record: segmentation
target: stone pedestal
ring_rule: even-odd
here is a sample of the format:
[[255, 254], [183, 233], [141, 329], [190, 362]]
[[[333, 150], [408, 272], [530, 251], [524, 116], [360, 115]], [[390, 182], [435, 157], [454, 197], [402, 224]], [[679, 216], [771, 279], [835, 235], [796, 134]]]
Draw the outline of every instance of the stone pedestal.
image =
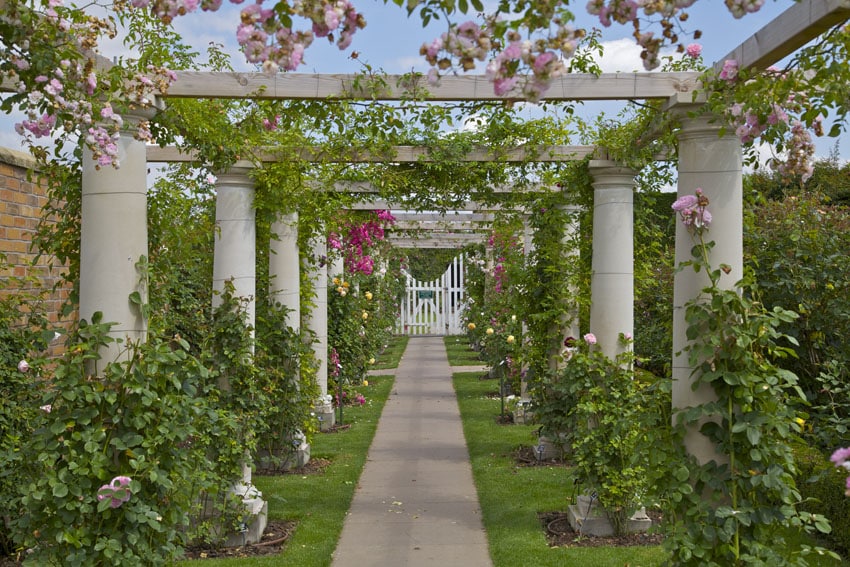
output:
[[[578, 496], [577, 504], [570, 505], [568, 509], [568, 519], [572, 528], [583, 535], [607, 537], [615, 535], [614, 527], [609, 520], [605, 511], [597, 500], [586, 495]], [[645, 514], [645, 509], [641, 507], [626, 523], [626, 533], [646, 533], [652, 525], [652, 520]]]
[[336, 416], [332, 401], [324, 400], [320, 400], [314, 407], [314, 413], [319, 423], [319, 427], [320, 431], [326, 431], [332, 428], [335, 424], [335, 418]]
[[567, 452], [567, 448], [563, 442], [549, 438], [545, 436], [541, 436], [536, 447], [534, 448], [536, 457], [540, 461], [560, 460], [564, 458]]
[[254, 486], [240, 482], [233, 487], [234, 493], [241, 497], [245, 508], [246, 518], [239, 532], [228, 535], [225, 545], [229, 547], [236, 547], [256, 543], [260, 541], [268, 522], [268, 503], [262, 499], [262, 495]]

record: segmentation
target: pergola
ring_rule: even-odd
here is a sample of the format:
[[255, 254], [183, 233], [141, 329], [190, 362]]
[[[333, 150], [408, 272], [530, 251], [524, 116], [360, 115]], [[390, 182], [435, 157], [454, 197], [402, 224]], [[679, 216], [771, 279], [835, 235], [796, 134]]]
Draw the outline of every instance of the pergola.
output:
[[[136, 261], [147, 254], [147, 171], [148, 163], [203, 160], [203, 156], [182, 154], [177, 148], [148, 147], [126, 132], [119, 138], [121, 169], [98, 168], [90, 156], [83, 157], [80, 317], [88, 320], [96, 310], [104, 313], [104, 320], [118, 322], [111, 334], [138, 340], [146, 338], [147, 322], [127, 297], [140, 289]], [[547, 101], [664, 99], [666, 111], [678, 116], [678, 193], [685, 196], [700, 186], [713, 204], [712, 255], [732, 267], [724, 281], [729, 288], [742, 277], [742, 147], [737, 137], [720, 134], [722, 124], [711, 117], [688, 114], [701, 107], [699, 75], [692, 73], [621, 73], [564, 76], [543, 97]], [[590, 328], [606, 355], [617, 354], [619, 334], [633, 329], [633, 197], [635, 172], [607, 157], [603, 149], [583, 146], [555, 146], [540, 148], [516, 147], [505, 155], [494, 156], [485, 148], [478, 148], [463, 158], [469, 161], [514, 160], [564, 161], [589, 157], [594, 190]], [[225, 281], [232, 281], [238, 296], [255, 297], [256, 268], [253, 163], [241, 160], [218, 176], [213, 287], [222, 289]], [[178, 79], [165, 97], [329, 100], [361, 97], [353, 76], [344, 75], [177, 72]], [[850, 18], [850, 6], [846, 0], [806, 0], [799, 2], [724, 57], [737, 60], [741, 68], [762, 67], [775, 63], [830, 27]], [[703, 274], [682, 270], [675, 275], [673, 349], [673, 408], [686, 408], [705, 402], [711, 394], [705, 389], [691, 390], [692, 369], [683, 350], [687, 343], [683, 306], [707, 284]], [[278, 237], [271, 242], [270, 294], [289, 309], [291, 326], [299, 327], [299, 252], [297, 242], [297, 212], [280, 217], [272, 228]], [[428, 87], [427, 101], [501, 101], [483, 76], [444, 77], [437, 87]], [[323, 364], [318, 377], [323, 394], [327, 393], [327, 269], [309, 267], [318, 298], [307, 323], [318, 339], [314, 346]], [[392, 101], [423, 90], [424, 86], [408, 77], [390, 76], [384, 92], [368, 93], [371, 99]], [[688, 450], [702, 462], [717, 458], [714, 448], [694, 432], [686, 441]], [[446, 241], [475, 240], [475, 233], [435, 232], [436, 238], [420, 239], [419, 244], [435, 247]], [[691, 240], [684, 226], [676, 225], [676, 262], [690, 258]], [[427, 148], [397, 147], [392, 162], [411, 162], [425, 159]], [[448, 219], [432, 214], [401, 213], [398, 219], [422, 227]], [[492, 218], [489, 213], [471, 212], [452, 216], [459, 222], [486, 222]], [[250, 473], [245, 480], [245, 499], [256, 511], [263, 506], [259, 493], [249, 491]], [[361, 152], [333, 159], [368, 162], [386, 158]], [[301, 159], [328, 160], [310, 147], [298, 150]], [[312, 254], [325, 255], [326, 242], [320, 236], [312, 242]], [[404, 208], [402, 203], [370, 202], [363, 208]], [[319, 405], [316, 412], [330, 420], [334, 414], [330, 404]], [[260, 153], [262, 162], [279, 159], [272, 148]], [[120, 354], [115, 350], [103, 354], [111, 358]], [[253, 307], [249, 308], [249, 322], [253, 323]], [[403, 240], [396, 245], [413, 245]]]

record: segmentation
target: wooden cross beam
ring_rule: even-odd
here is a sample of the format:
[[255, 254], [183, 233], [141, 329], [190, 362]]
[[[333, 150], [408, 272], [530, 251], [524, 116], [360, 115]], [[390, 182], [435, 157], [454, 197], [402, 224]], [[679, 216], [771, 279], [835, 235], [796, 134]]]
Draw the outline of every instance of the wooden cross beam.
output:
[[715, 71], [720, 72], [726, 60], [735, 59], [741, 68], [752, 68], [763, 69], [779, 61], [832, 27], [846, 21], [850, 16], [850, 0], [800, 0], [779, 15], [713, 65]]
[[[429, 101], [513, 101], [524, 100], [515, 93], [502, 97], [494, 94], [492, 83], [483, 75], [443, 76], [437, 85], [429, 85], [424, 75], [388, 75], [380, 77], [380, 84], [374, 82], [367, 88], [368, 79], [360, 75], [342, 74], [279, 73], [272, 75], [256, 72], [211, 72], [177, 71], [177, 81], [170, 88], [166, 97], [185, 98], [202, 98], [302, 100], [357, 99], [395, 101], [417, 96]], [[623, 100], [665, 99], [675, 93], [692, 92], [698, 88], [699, 73], [692, 72], [652, 73], [635, 73], [569, 74], [556, 80], [541, 99], [546, 101]]]
[[[256, 151], [256, 157], [262, 162], [277, 162], [292, 159], [302, 160], [313, 163], [401, 163], [432, 162], [429, 148], [424, 146], [394, 146], [388, 154], [367, 151], [335, 151], [331, 153], [316, 147], [287, 148], [276, 151], [270, 147]], [[597, 152], [595, 146], [571, 145], [553, 145], [549, 146], [519, 146], [502, 150], [479, 146], [462, 156], [457, 157], [458, 162], [494, 162], [519, 163], [528, 161], [541, 162], [563, 162], [580, 160]], [[154, 163], [204, 162], [194, 151], [185, 153], [175, 146], [162, 147], [150, 145], [147, 148], [147, 162]]]

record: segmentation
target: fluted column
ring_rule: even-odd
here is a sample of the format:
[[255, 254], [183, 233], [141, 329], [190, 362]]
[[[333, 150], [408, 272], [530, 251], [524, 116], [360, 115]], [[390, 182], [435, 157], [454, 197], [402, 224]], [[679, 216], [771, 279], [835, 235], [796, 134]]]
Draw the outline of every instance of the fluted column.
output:
[[[145, 341], [147, 334], [147, 322], [140, 309], [128, 297], [137, 291], [143, 304], [147, 302], [146, 273], [137, 269], [138, 262], [148, 254], [147, 210], [147, 168], [145, 143], [135, 139], [131, 131], [140, 120], [150, 117], [140, 114], [125, 114], [124, 118], [130, 129], [122, 131], [116, 142], [120, 169], [110, 166], [99, 166], [87, 150], [83, 151], [82, 180], [79, 319], [91, 322], [94, 312], [103, 312], [103, 322], [116, 322], [108, 334], [114, 338], [135, 341]], [[103, 361], [115, 361], [125, 346], [112, 343], [100, 351]]]
[[590, 324], [590, 332], [596, 336], [600, 350], [608, 357], [614, 358], [625, 350], [619, 340], [620, 333], [632, 335], [634, 324], [634, 216], [633, 211], [634, 195], [634, 171], [607, 160], [593, 160], [590, 164], [594, 190]]
[[[709, 123], [709, 117], [690, 118], [685, 112], [696, 110], [695, 105], [685, 104], [673, 108], [681, 111], [681, 129], [678, 136], [679, 142], [678, 185], [677, 196], [692, 195], [700, 187], [710, 202], [709, 208], [714, 218], [705, 239], [716, 243], [709, 255], [709, 261], [714, 268], [723, 262], [731, 267], [731, 272], [720, 279], [720, 286], [730, 290], [743, 275], [742, 151], [739, 139], [728, 133], [720, 137], [721, 122]], [[694, 368], [688, 363], [688, 353], [682, 350], [689, 344], [686, 334], [685, 304], [697, 297], [709, 281], [704, 271], [696, 272], [690, 268], [675, 273], [674, 284], [673, 352], [673, 378], [672, 401], [674, 411], [713, 401], [716, 397], [709, 386], [700, 386], [695, 392], [692, 388]], [[699, 433], [697, 425], [686, 434], [685, 448], [702, 463], [715, 459], [723, 463], [727, 457], [717, 454], [712, 443]], [[694, 242], [692, 236], [681, 222], [676, 221], [675, 264], [690, 260]]]

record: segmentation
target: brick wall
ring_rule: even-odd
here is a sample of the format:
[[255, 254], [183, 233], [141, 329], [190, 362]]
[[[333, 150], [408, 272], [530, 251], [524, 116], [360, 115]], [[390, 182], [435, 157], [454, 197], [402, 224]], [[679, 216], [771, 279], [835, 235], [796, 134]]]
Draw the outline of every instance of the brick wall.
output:
[[[45, 306], [50, 321], [53, 325], [66, 327], [68, 322], [61, 319], [61, 306], [70, 294], [67, 286], [51, 291], [54, 285], [60, 281], [65, 266], [56, 265], [55, 259], [42, 257], [35, 266], [33, 262], [37, 251], [32, 248], [32, 239], [41, 217], [41, 211], [47, 200], [44, 188], [28, 180], [28, 173], [34, 169], [36, 163], [28, 154], [0, 147], [0, 253], [5, 255], [8, 268], [0, 270], [0, 277], [5, 279], [11, 276], [35, 278], [37, 282], [26, 286], [22, 291], [33, 291], [39, 287], [51, 292], [45, 296]], [[53, 341], [48, 355], [55, 356], [62, 352], [62, 341]]]

